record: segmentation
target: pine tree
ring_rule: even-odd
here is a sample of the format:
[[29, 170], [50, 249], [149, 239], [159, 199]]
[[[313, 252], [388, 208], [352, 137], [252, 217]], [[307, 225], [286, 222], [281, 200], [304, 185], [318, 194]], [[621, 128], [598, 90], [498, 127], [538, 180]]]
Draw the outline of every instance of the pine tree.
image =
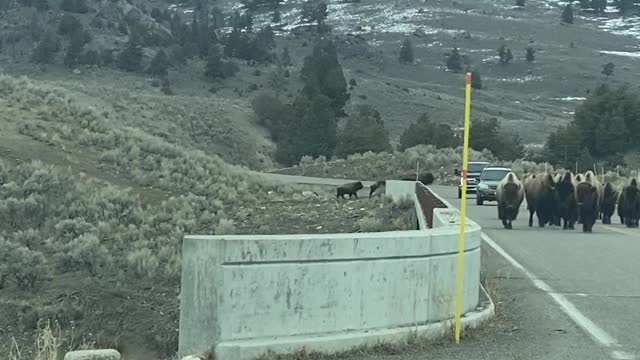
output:
[[607, 0], [592, 0], [591, 3], [591, 5], [594, 9], [597, 14], [601, 14], [605, 12], [607, 5]]
[[281, 17], [281, 13], [279, 9], [280, 8], [276, 8], [273, 13], [271, 22], [276, 24], [280, 23], [282, 21]]
[[82, 33], [75, 33], [71, 38], [69, 47], [67, 49], [63, 62], [66, 67], [72, 68], [78, 65], [80, 57], [82, 53], [84, 45], [84, 37]]
[[413, 63], [414, 59], [414, 54], [412, 44], [409, 38], [405, 38], [405, 39], [402, 44], [400, 51], [399, 58], [400, 63], [406, 64], [409, 63]]
[[483, 85], [482, 86], [482, 81], [480, 72], [477, 70], [472, 71], [471, 87], [474, 89], [482, 89]]
[[270, 25], [268, 25], [261, 29], [258, 33], [256, 37], [256, 43], [262, 47], [266, 49], [270, 49], [275, 47], [275, 35]]
[[338, 61], [336, 46], [330, 39], [320, 39], [314, 46], [312, 54], [305, 58], [301, 73], [301, 78], [304, 84], [303, 91], [306, 96], [312, 99], [316, 97], [318, 93], [326, 96], [331, 99], [333, 111], [340, 117], [345, 115], [343, 108], [350, 97], [347, 91], [347, 86], [342, 67]]
[[578, 163], [578, 167], [580, 172], [585, 172], [591, 170], [593, 170], [594, 160], [588, 148], [584, 147], [581, 151], [580, 158], [579, 156]]
[[318, 26], [322, 25], [326, 19], [328, 15], [327, 8], [327, 4], [321, 1], [309, 1], [303, 4], [301, 13], [302, 21], [309, 23], [317, 22]]
[[525, 5], [525, 0], [516, 0], [516, 5], [520, 7], [524, 7]]
[[60, 39], [56, 35], [52, 33], [46, 33], [43, 39], [39, 42], [34, 51], [31, 57], [31, 61], [35, 63], [46, 64], [52, 63], [54, 59], [56, 53], [60, 52], [61, 44]]
[[170, 65], [169, 59], [164, 50], [159, 50], [152, 60], [146, 72], [156, 77], [165, 77], [168, 73], [168, 69]]
[[603, 69], [601, 73], [608, 77], [613, 75], [614, 74], [615, 64], [614, 64], [611, 62], [608, 63], [602, 66]]
[[390, 150], [389, 136], [379, 112], [369, 105], [360, 105], [355, 114], [349, 116], [345, 125], [344, 129], [342, 129], [338, 138], [335, 154], [342, 157], [357, 153], [361, 154], [370, 151], [377, 153]]
[[527, 62], [531, 62], [535, 61], [535, 49], [532, 47], [530, 46], [526, 48], [526, 60]]
[[74, 16], [69, 14], [65, 14], [60, 21], [58, 26], [57, 33], [61, 35], [71, 35], [79, 31], [83, 31], [83, 26], [78, 19]]
[[119, 54], [118, 61], [118, 67], [123, 70], [130, 72], [135, 72], [141, 70], [142, 64], [143, 53], [142, 48], [137, 41], [133, 35], [129, 40], [124, 50]]
[[283, 49], [282, 54], [280, 60], [283, 66], [288, 67], [288, 66], [292, 66], [292, 61], [290, 56], [288, 47], [285, 46]]
[[269, 76], [268, 81], [270, 86], [273, 90], [277, 97], [279, 97], [281, 93], [285, 91], [287, 84], [287, 80], [284, 74], [284, 68], [281, 63], [278, 63], [277, 67]]
[[624, 13], [634, 9], [635, 7], [635, 1], [633, 0], [615, 0], [614, 2], [619, 11]]
[[568, 24], [572, 24], [574, 23], [574, 19], [573, 10], [571, 4], [572, 3], [568, 3], [564, 9], [561, 17], [563, 22]]
[[448, 69], [455, 72], [459, 72], [462, 71], [463, 67], [463, 63], [462, 58], [457, 48], [454, 48], [448, 58], [446, 64]]
[[207, 60], [205, 71], [205, 75], [210, 81], [214, 81], [218, 79], [225, 79], [234, 76], [238, 69], [236, 65], [232, 63], [224, 61], [222, 59], [219, 48], [217, 46], [213, 46], [210, 51]]

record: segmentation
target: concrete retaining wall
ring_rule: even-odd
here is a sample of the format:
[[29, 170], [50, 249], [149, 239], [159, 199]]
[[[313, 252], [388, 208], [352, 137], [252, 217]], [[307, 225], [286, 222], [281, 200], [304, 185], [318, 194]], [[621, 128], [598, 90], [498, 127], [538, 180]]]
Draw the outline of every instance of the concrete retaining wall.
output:
[[[356, 346], [396, 337], [410, 329], [453, 317], [454, 309], [458, 227], [447, 218], [452, 209], [435, 209], [433, 215], [434, 228], [412, 231], [377, 233], [255, 236], [186, 236], [183, 251], [179, 352], [181, 356], [215, 350], [217, 360], [245, 360], [262, 354], [269, 350], [288, 352], [304, 349], [328, 352], [344, 351]], [[463, 307], [465, 312], [472, 310], [478, 305], [480, 261], [480, 226], [468, 220], [465, 256], [464, 300]], [[414, 197], [417, 185], [413, 182], [398, 182], [401, 192], [412, 186]]]

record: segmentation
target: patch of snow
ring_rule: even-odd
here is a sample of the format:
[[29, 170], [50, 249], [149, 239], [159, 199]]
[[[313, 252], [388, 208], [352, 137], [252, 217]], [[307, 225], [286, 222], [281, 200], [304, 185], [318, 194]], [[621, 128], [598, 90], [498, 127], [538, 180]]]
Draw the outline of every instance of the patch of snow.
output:
[[569, 101], [582, 101], [586, 100], [586, 97], [569, 97], [559, 98], [555, 97], [557, 98], [551, 98], [552, 100]]
[[636, 58], [640, 58], [640, 53], [633, 52], [615, 51], [600, 51], [600, 53], [605, 54], [615, 55], [629, 57]]
[[541, 81], [543, 80], [543, 76], [538, 76], [528, 75], [528, 76], [517, 78], [489, 78], [489, 80], [504, 82], [511, 83], [525, 83], [535, 81]]

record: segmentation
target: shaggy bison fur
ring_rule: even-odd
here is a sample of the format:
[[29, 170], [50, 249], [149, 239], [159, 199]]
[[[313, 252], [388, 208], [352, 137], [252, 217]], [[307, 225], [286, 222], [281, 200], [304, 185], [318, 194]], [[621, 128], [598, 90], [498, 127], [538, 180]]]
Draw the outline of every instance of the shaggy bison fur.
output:
[[638, 227], [638, 222], [640, 218], [640, 193], [638, 188], [636, 179], [632, 179], [629, 185], [624, 188], [620, 196], [618, 206], [618, 215], [620, 216], [621, 222], [629, 228]]
[[533, 175], [527, 178], [524, 185], [527, 204], [527, 208], [530, 214], [529, 219], [529, 227], [533, 227], [533, 216], [535, 212], [538, 219], [538, 223], [539, 227], [543, 227], [547, 224], [552, 223], [555, 211], [554, 195], [555, 187], [553, 176], [548, 173], [537, 175]]
[[363, 186], [362, 182], [358, 181], [359, 182], [350, 183], [342, 185], [337, 188], [337, 198], [343, 198], [344, 200], [344, 195], [349, 195], [349, 199], [350, 198], [354, 195], [357, 199], [358, 197], [357, 193], [361, 188], [362, 190]]
[[611, 224], [611, 217], [614, 215], [618, 194], [614, 187], [612, 183], [608, 183], [604, 186], [601, 206], [602, 222], [604, 224]]
[[571, 172], [566, 172], [560, 181], [556, 184], [555, 191], [555, 202], [556, 202], [558, 218], [562, 220], [563, 224], [562, 225], [564, 230], [570, 229], [573, 230], [578, 214], [578, 209], [576, 195], [576, 190], [573, 177]]
[[578, 185], [577, 192], [577, 197], [578, 205], [581, 217], [582, 218], [583, 232], [591, 233], [598, 216], [598, 191], [596, 187], [587, 182], [583, 182]]
[[505, 229], [512, 229], [512, 223], [517, 217], [521, 205], [524, 199], [524, 187], [515, 174], [511, 172], [497, 185], [496, 195], [498, 206], [498, 217], [502, 222]]
[[369, 197], [370, 198], [380, 190], [381, 192], [386, 186], [386, 181], [382, 180], [383, 181], [378, 181], [372, 185], [371, 184]]

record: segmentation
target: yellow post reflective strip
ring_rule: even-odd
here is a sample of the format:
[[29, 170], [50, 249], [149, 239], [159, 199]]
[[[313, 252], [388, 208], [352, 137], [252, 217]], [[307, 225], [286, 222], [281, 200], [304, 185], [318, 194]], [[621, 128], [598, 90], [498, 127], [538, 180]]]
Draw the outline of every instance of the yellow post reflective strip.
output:
[[460, 231], [458, 245], [458, 254], [456, 284], [455, 324], [455, 341], [458, 345], [460, 341], [462, 308], [463, 302], [464, 259], [465, 237], [466, 213], [466, 196], [467, 186], [468, 164], [469, 133], [470, 123], [471, 78], [472, 76], [469, 71], [465, 77], [465, 109], [463, 146], [462, 183], [462, 193], [460, 211]]

